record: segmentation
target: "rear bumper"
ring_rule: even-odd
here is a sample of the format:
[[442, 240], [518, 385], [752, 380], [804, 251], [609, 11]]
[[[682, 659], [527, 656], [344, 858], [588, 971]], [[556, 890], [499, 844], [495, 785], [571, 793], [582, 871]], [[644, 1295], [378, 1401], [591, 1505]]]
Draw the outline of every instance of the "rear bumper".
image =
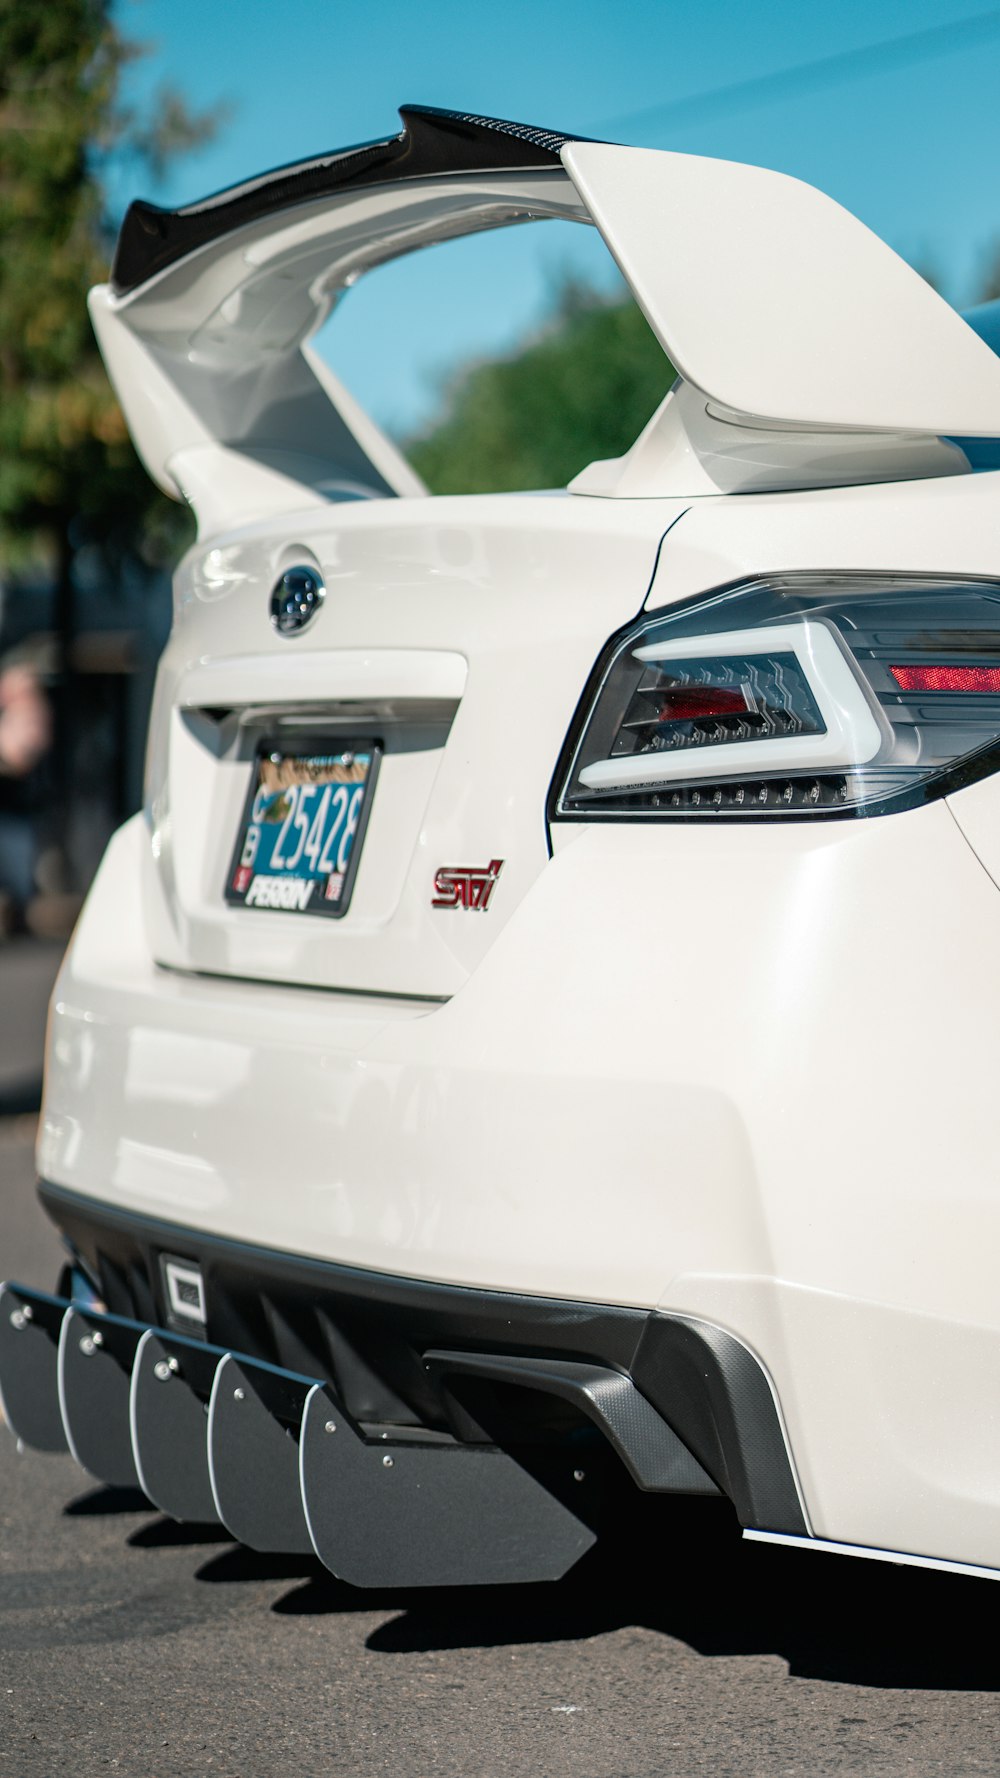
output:
[[567, 1447], [587, 1422], [601, 1434], [638, 1486], [651, 1492], [723, 1493], [731, 1499], [741, 1524], [802, 1533], [806, 1523], [770, 1382], [753, 1353], [726, 1331], [690, 1317], [442, 1285], [341, 1266], [210, 1236], [176, 1225], [98, 1207], [74, 1194], [43, 1184], [39, 1195], [91, 1285], [111, 1314], [131, 1323], [181, 1333], [166, 1296], [162, 1261], [169, 1256], [199, 1268], [204, 1284], [206, 1346], [322, 1382], [355, 1423], [479, 1441], [485, 1434], [505, 1446]]
[[[609, 1050], [610, 1035], [645, 993], [646, 962], [625, 959], [619, 991], [609, 956], [600, 985], [552, 954], [551, 928], [562, 928], [579, 882], [571, 856], [553, 861], [462, 990], [447, 1002], [290, 987], [161, 968], [152, 958], [138, 895], [140, 857], [150, 838], [138, 817], [111, 841], [52, 998], [39, 1168], [40, 1176], [104, 1203], [227, 1237], [376, 1270], [485, 1287], [654, 1308], [673, 1273], [746, 1263], [756, 1190], [739, 1109], [726, 1088], [665, 1072]], [[671, 1128], [671, 1174], [664, 1179], [663, 1129]], [[697, 1215], [677, 1214], [677, 1193], [697, 1201]], [[657, 1094], [658, 1120], [649, 1119], [651, 1088]]]
[[[828, 827], [560, 831], [554, 857], [461, 990], [446, 1004], [280, 987], [159, 970], [151, 957], [138, 904], [140, 820], [117, 835], [94, 887], [53, 997], [39, 1172], [110, 1228], [117, 1216], [170, 1225], [206, 1255], [215, 1240], [420, 1289], [555, 1303], [554, 1322], [586, 1305], [723, 1329], [767, 1368], [813, 1531], [829, 1539], [1000, 1568], [996, 1499], [1000, 1422], [982, 1411], [984, 1380], [1000, 1377], [995, 1265], [1000, 1219], [995, 1159], [1000, 943], [996, 889], [943, 802], [904, 815]], [[582, 1357], [633, 1375], [638, 1340], [627, 1356], [581, 1344]], [[232, 1351], [265, 1350], [236, 1325], [214, 1335]], [[538, 1329], [521, 1350], [566, 1351]], [[161, 1311], [136, 1299], [130, 1312], [151, 1323]]]

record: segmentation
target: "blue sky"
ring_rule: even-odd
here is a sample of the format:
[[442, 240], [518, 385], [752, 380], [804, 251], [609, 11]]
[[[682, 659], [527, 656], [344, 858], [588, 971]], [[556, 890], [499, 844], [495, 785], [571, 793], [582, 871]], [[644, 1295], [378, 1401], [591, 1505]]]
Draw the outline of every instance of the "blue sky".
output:
[[[164, 82], [177, 86], [197, 109], [230, 108], [213, 144], [179, 162], [159, 190], [139, 179], [140, 194], [165, 204], [183, 203], [269, 167], [394, 132], [399, 102], [411, 101], [488, 113], [585, 134], [768, 165], [810, 180], [849, 207], [910, 260], [939, 267], [945, 294], [960, 306], [972, 298], [991, 244], [1000, 240], [1000, 11], [970, 0], [844, 0], [834, 9], [791, 0], [698, 0], [698, 5], [652, 0], [504, 0], [502, 7], [469, 0], [285, 0], [118, 0], [115, 13], [122, 30], [149, 50], [128, 72], [124, 97], [141, 110]], [[508, 349], [542, 319], [553, 278], [570, 265], [597, 279], [608, 276], [593, 232], [547, 223], [450, 245], [381, 269], [351, 292], [331, 324], [324, 346], [339, 372], [381, 421], [404, 431], [427, 417], [448, 368], [470, 357]], [[744, 85], [796, 67], [803, 70], [786, 81], [752, 88]], [[680, 107], [679, 101], [743, 85], [727, 97]], [[810, 70], [805, 65], [848, 54], [857, 62]], [[113, 194], [117, 203], [132, 195], [134, 173]], [[937, 28], [938, 37], [918, 42], [913, 35]]]

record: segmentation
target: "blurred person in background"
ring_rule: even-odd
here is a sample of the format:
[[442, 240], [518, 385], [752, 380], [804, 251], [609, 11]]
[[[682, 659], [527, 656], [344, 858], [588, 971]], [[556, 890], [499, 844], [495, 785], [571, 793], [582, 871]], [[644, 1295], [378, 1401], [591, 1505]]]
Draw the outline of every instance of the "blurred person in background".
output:
[[17, 928], [34, 893], [37, 843], [32, 774], [51, 746], [52, 724], [50, 704], [35, 672], [25, 665], [11, 665], [0, 669], [0, 939]]

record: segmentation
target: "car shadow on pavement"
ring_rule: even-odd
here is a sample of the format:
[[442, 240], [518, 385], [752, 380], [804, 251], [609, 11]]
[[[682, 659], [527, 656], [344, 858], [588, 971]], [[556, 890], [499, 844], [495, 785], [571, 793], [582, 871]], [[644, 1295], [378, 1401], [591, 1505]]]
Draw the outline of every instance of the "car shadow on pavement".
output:
[[273, 1611], [290, 1614], [392, 1609], [397, 1613], [367, 1636], [366, 1647], [386, 1655], [587, 1639], [633, 1626], [683, 1643], [705, 1658], [772, 1655], [785, 1660], [792, 1676], [887, 1689], [993, 1691], [1000, 1689], [1000, 1648], [981, 1628], [987, 1581], [924, 1570], [742, 1542], [728, 1505], [713, 1501], [658, 1501], [645, 1498], [628, 1533], [600, 1544], [563, 1581], [510, 1587], [451, 1588], [433, 1592], [361, 1593], [320, 1572], [274, 1603]]
[[[1000, 1649], [981, 1624], [994, 1596], [981, 1579], [742, 1541], [730, 1508], [722, 1501], [644, 1497], [632, 1500], [627, 1525], [616, 1527], [562, 1581], [509, 1586], [363, 1590], [337, 1580], [309, 1555], [260, 1554], [239, 1546], [220, 1525], [179, 1524], [157, 1515], [127, 1536], [128, 1547], [145, 1549], [226, 1544], [198, 1567], [194, 1578], [211, 1586], [264, 1582], [286, 1587], [270, 1606], [275, 1614], [292, 1617], [380, 1613], [383, 1619], [364, 1638], [369, 1651], [390, 1655], [586, 1640], [633, 1627], [684, 1644], [705, 1658], [770, 1655], [786, 1661], [791, 1676], [891, 1690], [1000, 1691]], [[138, 1490], [101, 1488], [78, 1498], [63, 1509], [70, 1517], [153, 1511]]]
[[212, 1584], [230, 1584], [267, 1581], [315, 1580], [325, 1573], [315, 1556], [302, 1554], [260, 1553], [239, 1545], [234, 1546], [213, 1557], [197, 1571], [195, 1579]]
[[147, 1497], [137, 1488], [107, 1486], [103, 1485], [70, 1501], [63, 1509], [64, 1515], [70, 1517], [89, 1517], [119, 1514], [140, 1513], [148, 1514], [155, 1511]]
[[233, 1541], [230, 1532], [217, 1523], [203, 1523], [179, 1522], [166, 1517], [158, 1517], [151, 1522], [138, 1528], [126, 1540], [129, 1547], [143, 1549], [179, 1547], [224, 1543], [230, 1546]]

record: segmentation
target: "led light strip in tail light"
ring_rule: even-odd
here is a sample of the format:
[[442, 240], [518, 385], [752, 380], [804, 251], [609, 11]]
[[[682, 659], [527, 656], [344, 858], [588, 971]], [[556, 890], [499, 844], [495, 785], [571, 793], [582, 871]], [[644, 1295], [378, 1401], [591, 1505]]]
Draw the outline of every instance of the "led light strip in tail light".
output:
[[741, 583], [692, 604], [646, 618], [612, 641], [594, 672], [558, 769], [549, 817], [576, 820], [876, 814], [914, 805], [1000, 767], [1000, 582], [914, 577], [798, 575]]

